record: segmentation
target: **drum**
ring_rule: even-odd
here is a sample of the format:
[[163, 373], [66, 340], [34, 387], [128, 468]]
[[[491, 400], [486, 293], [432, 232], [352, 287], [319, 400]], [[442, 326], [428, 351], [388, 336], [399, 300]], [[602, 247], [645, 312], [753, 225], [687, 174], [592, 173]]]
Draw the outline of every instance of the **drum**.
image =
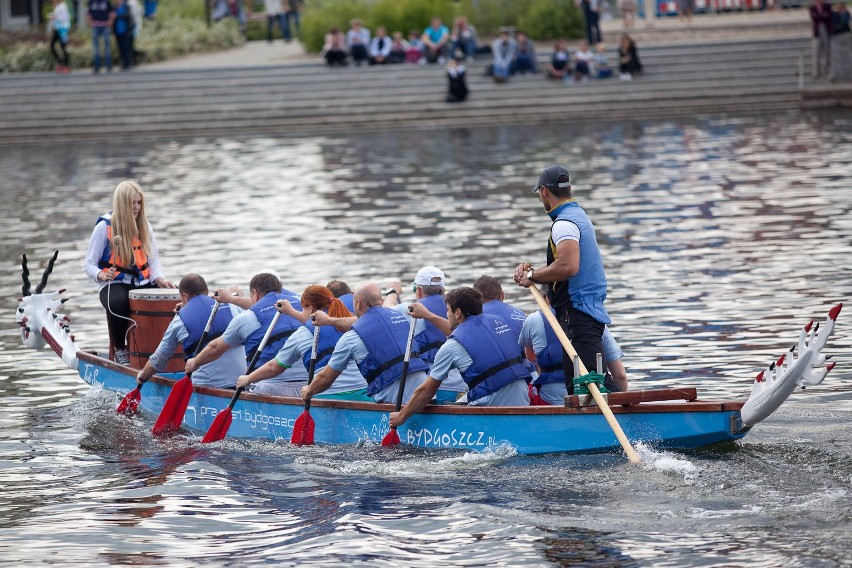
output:
[[[169, 324], [176, 315], [174, 311], [176, 304], [180, 302], [180, 295], [176, 289], [162, 288], [143, 288], [130, 291], [129, 296], [130, 316], [136, 323], [128, 333], [128, 347], [132, 366], [139, 369], [143, 367], [158, 346]], [[172, 357], [167, 366], [162, 372], [180, 372], [184, 370], [185, 365], [182, 346], [179, 345], [177, 351]]]

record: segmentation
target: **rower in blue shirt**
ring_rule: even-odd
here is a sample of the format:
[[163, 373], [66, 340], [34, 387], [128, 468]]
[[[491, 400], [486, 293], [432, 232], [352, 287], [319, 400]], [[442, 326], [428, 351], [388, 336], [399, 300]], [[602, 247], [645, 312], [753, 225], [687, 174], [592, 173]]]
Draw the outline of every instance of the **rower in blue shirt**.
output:
[[494, 316], [482, 313], [482, 295], [473, 288], [463, 287], [452, 290], [445, 295], [449, 324], [453, 331], [450, 337], [437, 353], [428, 378], [414, 393], [409, 403], [398, 412], [390, 414], [390, 427], [395, 428], [400, 426], [410, 417], [424, 408], [432, 399], [451, 369], [458, 369], [469, 389], [467, 396], [468, 404], [474, 406], [529, 406], [529, 400], [527, 383], [532, 379], [523, 360], [520, 356], [514, 334], [505, 322]]
[[[205, 364], [215, 360], [233, 346], [245, 346], [245, 362], [251, 361], [276, 312], [276, 302], [287, 300], [297, 311], [301, 311], [300, 298], [292, 292], [283, 288], [280, 279], [270, 271], [256, 274], [249, 283], [251, 307], [237, 315], [229, 324], [222, 336], [209, 343], [202, 352], [186, 362], [186, 369], [188, 373]], [[307, 372], [303, 366], [295, 366], [288, 369], [278, 377], [272, 378], [256, 385], [253, 391], [262, 394], [285, 396], [296, 396], [301, 385], [307, 382]], [[256, 367], [262, 366], [276, 355], [289, 337], [302, 326], [302, 322], [288, 315], [282, 315], [277, 321], [276, 325], [265, 347], [258, 358]], [[297, 387], [292, 383], [301, 383]]]
[[[214, 299], [208, 296], [208, 288], [204, 278], [197, 274], [188, 274], [181, 279], [178, 289], [180, 295], [182, 306], [168, 326], [159, 345], [137, 376], [137, 381], [144, 382], [156, 373], [164, 370], [180, 345], [187, 359], [205, 346], [198, 344], [215, 303]], [[219, 358], [199, 367], [192, 377], [194, 384], [219, 388], [234, 388], [238, 376], [245, 372], [244, 350], [238, 346], [226, 349]], [[238, 309], [227, 304], [219, 308], [210, 328], [208, 338], [212, 340], [222, 335]]]
[[[382, 295], [377, 285], [370, 283], [357, 290], [354, 295], [354, 307], [357, 318], [335, 318], [321, 311], [314, 313], [314, 325], [332, 325], [345, 332], [338, 341], [328, 363], [301, 392], [302, 398], [307, 400], [329, 389], [353, 360], [367, 383], [367, 394], [378, 402], [396, 402], [410, 326], [408, 316], [395, 310], [382, 306]], [[402, 401], [407, 401], [416, 388], [426, 379], [427, 364], [412, 353]]]

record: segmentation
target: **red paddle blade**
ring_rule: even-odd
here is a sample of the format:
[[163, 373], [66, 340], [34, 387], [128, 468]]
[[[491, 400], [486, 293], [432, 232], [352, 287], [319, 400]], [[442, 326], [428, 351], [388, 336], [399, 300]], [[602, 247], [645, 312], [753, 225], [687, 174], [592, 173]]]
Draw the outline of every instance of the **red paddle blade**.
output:
[[141, 392], [139, 386], [129, 392], [121, 401], [116, 410], [117, 413], [122, 414], [126, 413], [131, 414], [136, 412], [141, 401]]
[[314, 441], [314, 435], [315, 423], [308, 410], [305, 410], [297, 419], [294, 425], [293, 434], [291, 440], [291, 444], [302, 446], [303, 445], [313, 445]]
[[188, 375], [174, 385], [158, 418], [152, 430], [153, 435], [157, 436], [167, 434], [178, 430], [181, 425], [193, 391], [191, 379]]
[[225, 438], [232, 422], [232, 412], [230, 408], [226, 408], [217, 415], [207, 432], [203, 438], [201, 443], [209, 443], [219, 441]]
[[392, 428], [388, 433], [383, 439], [381, 443], [382, 446], [388, 446], [392, 447], [400, 444], [400, 439], [396, 428]]

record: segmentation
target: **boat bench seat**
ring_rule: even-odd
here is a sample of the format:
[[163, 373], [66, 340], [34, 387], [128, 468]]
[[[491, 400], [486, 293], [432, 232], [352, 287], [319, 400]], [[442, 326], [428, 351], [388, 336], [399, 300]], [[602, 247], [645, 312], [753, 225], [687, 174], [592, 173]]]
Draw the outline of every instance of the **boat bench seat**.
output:
[[[654, 402], [674, 400], [678, 400], [693, 401], [697, 399], [697, 392], [696, 388], [688, 388], [664, 389], [637, 390], [633, 391], [607, 393], [609, 407], [620, 405], [625, 406], [639, 404], [645, 402]], [[579, 408], [581, 405], [581, 397], [578, 395], [569, 395], [565, 397], [565, 406], [569, 408]]]

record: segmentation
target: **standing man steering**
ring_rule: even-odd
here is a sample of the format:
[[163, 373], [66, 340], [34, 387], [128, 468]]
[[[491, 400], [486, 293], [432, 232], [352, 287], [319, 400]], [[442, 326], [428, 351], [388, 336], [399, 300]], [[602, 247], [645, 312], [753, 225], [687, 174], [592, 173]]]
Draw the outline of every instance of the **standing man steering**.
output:
[[[537, 283], [548, 283], [551, 288], [552, 307], [564, 331], [587, 369], [596, 369], [596, 353], [603, 353], [602, 338], [605, 326], [612, 323], [603, 304], [606, 297], [607, 282], [601, 255], [596, 239], [594, 226], [586, 213], [572, 197], [569, 173], [564, 167], [553, 165], [543, 171], [533, 191], [538, 193], [545, 210], [553, 221], [548, 239], [546, 267], [535, 268], [529, 263], [519, 264], [513, 278], [520, 286], [527, 287]], [[564, 354], [563, 365], [569, 394], [573, 393], [573, 362]], [[615, 391], [619, 390], [608, 375], [604, 386]]]

